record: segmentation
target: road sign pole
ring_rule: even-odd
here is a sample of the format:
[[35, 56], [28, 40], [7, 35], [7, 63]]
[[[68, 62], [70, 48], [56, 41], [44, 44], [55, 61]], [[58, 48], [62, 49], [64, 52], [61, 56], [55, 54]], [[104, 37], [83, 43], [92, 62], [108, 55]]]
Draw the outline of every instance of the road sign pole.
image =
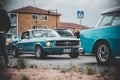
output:
[[80, 26], [82, 21], [80, 18]]
[[80, 18], [80, 26], [81, 28], [81, 24], [82, 20]]
[[82, 20], [84, 17], [84, 11], [77, 11], [77, 18], [79, 18], [80, 20], [80, 28], [82, 23], [82, 22], [81, 18]]

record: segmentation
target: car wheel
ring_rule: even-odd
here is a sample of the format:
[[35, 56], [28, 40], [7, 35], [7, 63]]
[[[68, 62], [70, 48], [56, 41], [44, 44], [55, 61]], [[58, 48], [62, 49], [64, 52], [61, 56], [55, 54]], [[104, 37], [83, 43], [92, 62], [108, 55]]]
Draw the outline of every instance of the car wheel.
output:
[[11, 52], [14, 58], [15, 57], [19, 57], [19, 53], [16, 51], [16, 47], [13, 47]]
[[108, 43], [104, 41], [101, 41], [96, 45], [95, 50], [96, 58], [98, 63], [102, 64], [106, 64], [111, 62], [113, 59], [112, 60], [112, 55], [110, 47]]
[[79, 52], [75, 52], [77, 53], [72, 53], [68, 55], [72, 58], [77, 58], [79, 56]]
[[46, 57], [46, 56], [43, 52], [43, 51], [40, 46], [37, 46], [36, 49], [35, 53], [38, 60], [39, 59], [41, 58], [42, 59]]

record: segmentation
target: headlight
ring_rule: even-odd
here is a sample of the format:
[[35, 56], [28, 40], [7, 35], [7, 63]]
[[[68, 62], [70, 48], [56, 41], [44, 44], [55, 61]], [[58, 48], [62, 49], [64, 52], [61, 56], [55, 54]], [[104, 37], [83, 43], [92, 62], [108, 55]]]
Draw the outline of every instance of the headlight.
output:
[[52, 44], [50, 42], [46, 42], [46, 46], [48, 47]]
[[6, 39], [6, 45], [8, 46], [10, 42], [10, 39]]

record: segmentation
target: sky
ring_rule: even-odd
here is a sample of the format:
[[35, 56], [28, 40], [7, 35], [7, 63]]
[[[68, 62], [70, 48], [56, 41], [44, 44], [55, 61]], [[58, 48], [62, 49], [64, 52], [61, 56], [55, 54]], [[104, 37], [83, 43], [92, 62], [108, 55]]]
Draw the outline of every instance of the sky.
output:
[[100, 17], [101, 12], [102, 12], [107, 9], [113, 7], [118, 6], [120, 2], [120, 0], [6, 0], [5, 3], [5, 4], [4, 8], [8, 10], [8, 11], [12, 11], [11, 10], [23, 7], [30, 6], [38, 7], [39, 8], [53, 11], [57, 9], [58, 13], [62, 14], [62, 16], [60, 18], [60, 22], [64, 22], [75, 23], [80, 24], [80, 19], [77, 18], [77, 11], [84, 11], [84, 19], [81, 20], [81, 25], [84, 25], [90, 27], [95, 27], [95, 26], [97, 22]]

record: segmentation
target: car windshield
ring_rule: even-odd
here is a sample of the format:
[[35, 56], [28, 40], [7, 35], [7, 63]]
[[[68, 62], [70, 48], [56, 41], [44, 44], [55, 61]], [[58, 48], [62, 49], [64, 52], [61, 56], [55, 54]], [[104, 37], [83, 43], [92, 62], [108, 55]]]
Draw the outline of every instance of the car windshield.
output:
[[9, 39], [11, 39], [15, 37], [11, 34], [8, 34], [5, 36]]
[[33, 36], [36, 37], [60, 37], [60, 36], [56, 31], [52, 30], [34, 30], [33, 32]]
[[103, 15], [101, 16], [103, 17], [101, 17], [99, 22], [97, 26], [95, 27], [99, 27], [110, 26], [111, 25], [111, 21], [114, 16], [114, 13], [108, 13]]
[[65, 37], [74, 37], [74, 35], [71, 31], [67, 30], [56, 30], [60, 36]]

